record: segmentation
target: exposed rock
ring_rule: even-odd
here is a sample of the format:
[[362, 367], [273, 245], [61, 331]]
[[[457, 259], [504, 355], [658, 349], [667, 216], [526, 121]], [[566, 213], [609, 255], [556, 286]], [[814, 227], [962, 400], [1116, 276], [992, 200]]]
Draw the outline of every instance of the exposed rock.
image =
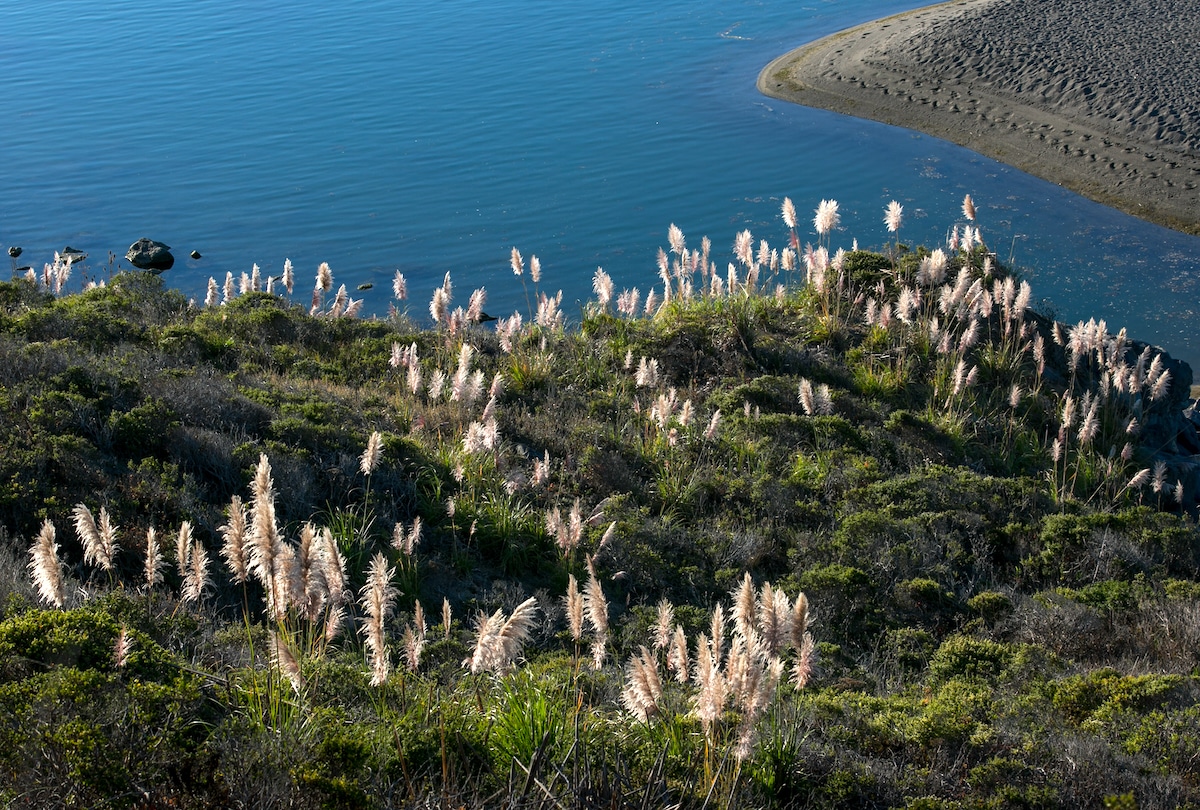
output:
[[160, 273], [171, 268], [174, 263], [174, 258], [170, 251], [170, 247], [162, 243], [146, 238], [142, 238], [130, 246], [125, 258], [136, 267], [156, 273]]
[[7, 251], [9, 256], [15, 259], [16, 258], [20, 257], [23, 252], [23, 248], [16, 246], [10, 246]]
[[62, 260], [71, 262], [72, 264], [81, 262], [87, 258], [87, 253], [69, 246], [66, 246], [59, 254]]
[[197, 260], [201, 258], [201, 253], [197, 250], [192, 250], [189, 255], [191, 259]]

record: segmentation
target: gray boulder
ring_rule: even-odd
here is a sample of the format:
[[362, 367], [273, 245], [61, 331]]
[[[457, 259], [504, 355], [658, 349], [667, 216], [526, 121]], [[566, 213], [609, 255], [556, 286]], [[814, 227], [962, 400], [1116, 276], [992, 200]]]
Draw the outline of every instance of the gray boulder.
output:
[[125, 258], [132, 263], [135, 267], [156, 273], [160, 273], [171, 268], [174, 263], [174, 257], [170, 251], [170, 247], [162, 243], [146, 238], [142, 238], [130, 246]]

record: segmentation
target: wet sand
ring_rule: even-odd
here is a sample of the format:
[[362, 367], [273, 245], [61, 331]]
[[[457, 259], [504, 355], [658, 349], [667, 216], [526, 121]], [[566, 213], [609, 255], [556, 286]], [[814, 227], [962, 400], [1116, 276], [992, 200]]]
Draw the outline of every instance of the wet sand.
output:
[[1193, 234], [1200, 234], [1200, 59], [1193, 43], [1200, 42], [1200, 14], [1163, 0], [956, 0], [864, 24], [801, 47], [773, 61], [759, 74], [758, 89], [768, 96], [912, 129], [949, 140], [1141, 218]]

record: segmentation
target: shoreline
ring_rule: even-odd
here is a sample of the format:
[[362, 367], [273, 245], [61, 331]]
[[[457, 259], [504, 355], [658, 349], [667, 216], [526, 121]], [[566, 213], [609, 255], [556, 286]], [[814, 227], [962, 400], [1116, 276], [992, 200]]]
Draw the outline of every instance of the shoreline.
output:
[[[1124, 47], [1144, 32], [1123, 27], [1134, 17], [1118, 12], [1132, 4], [1139, 15], [1169, 15], [1160, 0], [1068, 2], [991, 0], [953, 0], [862, 24], [802, 46], [774, 59], [759, 74], [756, 87], [768, 97], [903, 127], [948, 140], [1139, 218], [1189, 234], [1200, 235], [1200, 152], [1192, 138], [1200, 133], [1200, 94], [1188, 88], [1200, 84], [1200, 66], [1194, 58], [1181, 63]], [[1196, 33], [1184, 42], [1200, 41], [1200, 14], [1196, 20], [1171, 20], [1165, 33], [1173, 48], [1179, 36]], [[1089, 62], [1098, 51], [1116, 54], [1111, 76]], [[1068, 14], [1065, 25], [1050, 20]]]

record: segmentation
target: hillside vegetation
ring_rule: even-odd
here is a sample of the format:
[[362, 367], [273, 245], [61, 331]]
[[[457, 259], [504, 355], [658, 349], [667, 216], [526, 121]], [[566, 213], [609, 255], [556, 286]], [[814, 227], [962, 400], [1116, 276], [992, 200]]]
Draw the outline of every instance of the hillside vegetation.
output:
[[212, 281], [207, 302], [193, 304], [149, 273], [120, 273], [85, 291], [68, 293], [69, 264], [0, 285], [0, 805], [15, 807], [205, 808], [210, 807], [1171, 807], [1200, 805], [1200, 564], [1188, 367], [1097, 322], [1063, 325], [1031, 309], [1031, 291], [982, 244], [969, 198], [950, 244], [931, 251], [891, 242], [880, 252], [830, 250], [837, 204], [823, 201], [814, 221], [817, 246], [803, 246], [789, 201], [783, 250], [740, 233], [727, 268], [672, 227], [655, 291], [617, 293], [601, 270], [580, 322], [569, 327], [536, 262], [513, 251], [514, 284], [526, 284], [527, 312], [488, 323], [481, 290], [459, 309], [449, 274], [425, 312], [397, 275], [392, 316], [368, 321], [322, 267], [311, 301], [292, 302], [293, 278]]

